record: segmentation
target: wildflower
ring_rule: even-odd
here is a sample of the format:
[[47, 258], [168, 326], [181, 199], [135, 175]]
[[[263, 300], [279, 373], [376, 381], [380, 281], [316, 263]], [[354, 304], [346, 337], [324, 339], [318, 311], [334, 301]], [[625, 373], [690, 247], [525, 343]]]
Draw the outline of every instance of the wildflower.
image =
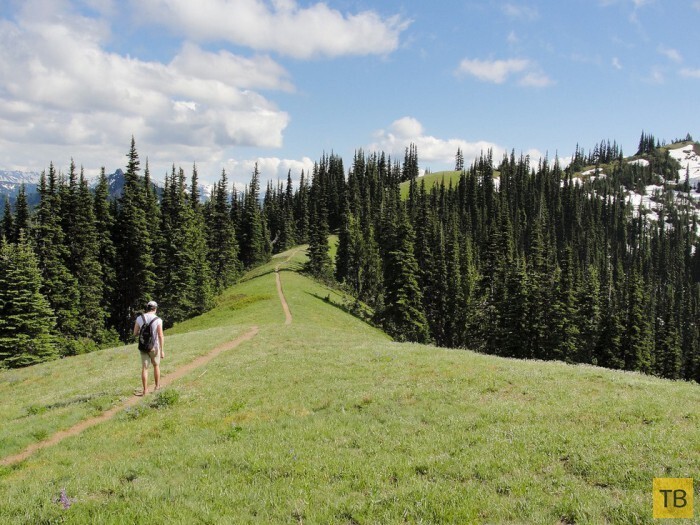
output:
[[65, 487], [61, 489], [60, 497], [55, 499], [55, 503], [60, 503], [63, 507], [66, 510], [70, 508], [73, 502], [67, 495]]

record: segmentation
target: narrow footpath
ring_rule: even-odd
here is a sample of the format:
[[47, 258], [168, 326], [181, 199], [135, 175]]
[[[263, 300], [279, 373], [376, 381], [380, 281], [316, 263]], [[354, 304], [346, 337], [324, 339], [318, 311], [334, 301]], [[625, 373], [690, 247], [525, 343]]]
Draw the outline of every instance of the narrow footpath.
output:
[[283, 310], [285, 314], [285, 325], [292, 325], [292, 315], [285, 297], [283, 292], [279, 270], [280, 265], [277, 265], [275, 269], [277, 290], [282, 306]]
[[[67, 438], [77, 435], [89, 428], [111, 419], [120, 412], [141, 402], [143, 398], [134, 396], [94, 417], [83, 420], [68, 428], [57, 432], [45, 440], [30, 445], [19, 453], [0, 459], [0, 465], [5, 466], [14, 464], [26, 459], [38, 450], [52, 446]], [[192, 371], [206, 364], [223, 352], [232, 349], [256, 336], [259, 330], [257, 326], [253, 326], [250, 330], [233, 340], [222, 344], [171, 373], [161, 378], [161, 388], [165, 387]], [[297, 253], [298, 249], [292, 252], [287, 259], [275, 267], [276, 283], [278, 294], [285, 316], [285, 325], [292, 325], [292, 314], [283, 292], [280, 274], [280, 266], [288, 262]]]
[[[24, 460], [38, 450], [54, 445], [69, 437], [75, 436], [89, 428], [111, 419], [122, 410], [135, 405], [142, 401], [143, 397], [134, 396], [96, 416], [83, 420], [69, 428], [56, 433], [45, 440], [30, 445], [22, 452], [0, 459], [0, 465], [7, 466]], [[161, 378], [161, 389], [192, 371], [206, 364], [223, 352], [233, 349], [256, 336], [258, 332], [258, 326], [253, 326], [250, 330], [233, 340], [219, 345], [206, 354], [202, 355], [171, 373]]]
[[277, 288], [278, 294], [283, 310], [285, 314], [285, 325], [291, 325], [293, 320], [291, 312], [283, 292], [280, 274], [280, 268], [282, 264], [286, 264], [288, 262], [296, 255], [300, 248], [296, 248], [298, 249], [293, 250], [286, 259], [275, 267], [276, 281]]

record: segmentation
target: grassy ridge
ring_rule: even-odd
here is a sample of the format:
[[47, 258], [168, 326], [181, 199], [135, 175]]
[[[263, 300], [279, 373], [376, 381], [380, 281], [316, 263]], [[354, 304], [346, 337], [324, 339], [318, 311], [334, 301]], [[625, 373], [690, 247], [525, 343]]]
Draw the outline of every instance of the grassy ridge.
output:
[[[334, 306], [342, 297], [288, 269], [281, 272], [284, 291], [295, 321], [285, 328], [272, 270], [287, 258], [287, 253], [224, 295], [215, 311], [175, 327], [166, 334], [171, 366], [179, 359], [184, 362], [257, 324], [261, 330], [256, 337], [172, 385], [177, 403], [158, 409], [148, 406], [154, 397], [116, 418], [36, 454], [20, 465], [0, 469], [0, 522], [137, 523], [606, 523], [651, 523], [651, 484], [653, 476], [700, 478], [700, 390], [697, 385], [562, 363], [525, 362], [420, 345], [398, 344]], [[105, 351], [19, 371], [0, 372], [0, 415], [13, 414], [2, 427], [3, 456], [20, 445], [7, 445], [9, 434], [31, 439], [32, 418], [47, 418], [55, 409], [32, 415], [26, 408], [106, 390], [125, 391], [138, 385], [138, 364], [129, 347]], [[67, 510], [54, 501], [64, 488], [73, 505]], [[282, 268], [299, 267], [300, 253]], [[83, 381], [84, 376], [102, 378], [102, 382]], [[85, 409], [89, 402], [68, 405]]]
[[[432, 173], [429, 173], [419, 178], [417, 181], [419, 186], [423, 180], [424, 181], [426, 190], [428, 192], [435, 186], [444, 182], [446, 188], [451, 184], [454, 189], [459, 183], [462, 171], [454, 171], [450, 170]], [[404, 182], [400, 184], [400, 193], [402, 198], [404, 199], [408, 198], [410, 185], [410, 182]], [[500, 172], [494, 169], [493, 174], [494, 178], [500, 177]]]
[[[438, 185], [444, 181], [445, 186], [448, 187], [451, 183], [453, 187], [457, 186], [461, 175], [461, 171], [442, 171], [440, 172], [426, 174], [418, 179], [418, 184], [420, 185], [422, 179], [425, 183], [426, 191], [430, 191], [433, 186]], [[410, 182], [404, 182], [400, 184], [401, 198], [408, 198]]]

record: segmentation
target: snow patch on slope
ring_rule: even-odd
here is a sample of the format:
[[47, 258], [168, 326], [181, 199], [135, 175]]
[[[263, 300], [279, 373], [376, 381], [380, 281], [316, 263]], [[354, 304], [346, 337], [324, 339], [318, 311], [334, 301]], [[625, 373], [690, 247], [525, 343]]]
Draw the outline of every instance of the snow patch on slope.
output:
[[679, 179], [682, 183], [685, 180], [686, 172], [689, 173], [691, 187], [695, 188], [700, 181], [700, 156], [695, 152], [694, 145], [692, 144], [668, 151], [671, 157], [678, 161], [681, 167], [678, 171]]

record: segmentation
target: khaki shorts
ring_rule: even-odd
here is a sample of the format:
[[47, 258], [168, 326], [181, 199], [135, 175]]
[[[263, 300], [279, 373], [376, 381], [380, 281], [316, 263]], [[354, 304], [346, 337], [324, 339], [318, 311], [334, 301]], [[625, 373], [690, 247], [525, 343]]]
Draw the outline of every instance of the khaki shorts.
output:
[[159, 365], [160, 361], [160, 352], [156, 350], [152, 350], [148, 353], [144, 352], [140, 352], [141, 361], [144, 368], [148, 369], [151, 362], [155, 365]]

